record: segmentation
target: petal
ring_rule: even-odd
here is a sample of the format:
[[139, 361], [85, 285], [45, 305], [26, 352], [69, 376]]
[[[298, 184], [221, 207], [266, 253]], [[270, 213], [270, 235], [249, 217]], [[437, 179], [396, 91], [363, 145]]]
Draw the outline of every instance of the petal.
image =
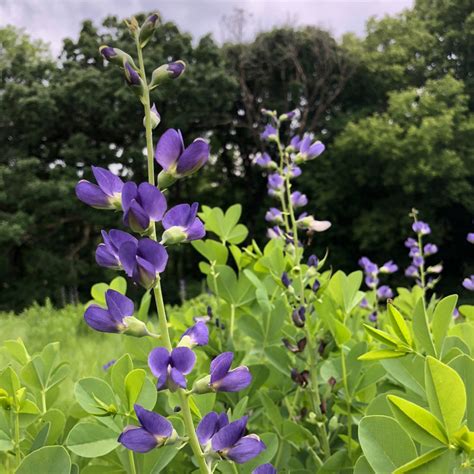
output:
[[136, 258], [137, 264], [134, 269], [132, 277], [135, 282], [143, 286], [144, 288], [149, 289], [155, 285], [156, 279], [156, 272], [155, 268], [152, 263], [138, 256]]
[[149, 216], [142, 207], [136, 200], [132, 200], [129, 209], [125, 212], [124, 217], [124, 223], [130, 227], [134, 231], [139, 233], [143, 232], [148, 228], [150, 224], [150, 220]]
[[158, 347], [153, 349], [150, 353], [148, 357], [148, 365], [153, 375], [158, 378], [162, 377], [167, 374], [169, 362], [170, 362], [170, 355], [167, 349], [163, 347]]
[[323, 221], [313, 220], [310, 227], [312, 231], [321, 232], [325, 231], [331, 227], [331, 222], [327, 221]]
[[110, 203], [109, 198], [98, 186], [89, 182], [90, 181], [82, 180], [77, 183], [75, 190], [77, 198], [86, 204], [99, 209], [108, 209], [113, 207]]
[[106, 301], [108, 310], [111, 316], [117, 321], [121, 322], [123, 318], [128, 316], [132, 316], [134, 312], [134, 305], [131, 299], [122, 294], [114, 290], [110, 289], [106, 291], [105, 296]]
[[152, 411], [147, 410], [139, 405], [135, 403], [134, 408], [135, 412], [140, 423], [147, 431], [155, 436], [163, 437], [167, 438], [171, 436], [173, 429], [172, 424], [164, 417]]
[[136, 244], [138, 243], [138, 241], [135, 237], [128, 233], [120, 230], [114, 229], [113, 229], [109, 231], [109, 239], [110, 241], [115, 247], [118, 250], [123, 243], [128, 242], [132, 242]]
[[160, 221], [165, 213], [167, 205], [166, 199], [159, 189], [152, 185], [148, 183], [141, 183], [138, 188], [138, 193], [141, 204], [142, 207], [151, 219], [155, 221]]
[[218, 415], [216, 412], [210, 412], [202, 418], [196, 429], [196, 434], [201, 445], [205, 445], [211, 438], [215, 433], [217, 431]]
[[133, 182], [128, 182], [124, 184], [122, 191], [121, 201], [123, 210], [126, 211], [129, 209], [132, 201], [137, 198], [137, 185]]
[[186, 231], [187, 235], [187, 240], [189, 241], [202, 239], [206, 234], [205, 227], [202, 221], [198, 218], [196, 218], [192, 224], [188, 227]]
[[308, 151], [308, 153], [309, 157], [313, 158], [318, 156], [322, 153], [323, 153], [325, 149], [325, 145], [319, 141], [317, 141], [311, 145]]
[[267, 463], [259, 466], [251, 472], [253, 473], [251, 474], [277, 474], [277, 471], [273, 465], [269, 463]]
[[198, 321], [198, 322], [184, 332], [181, 338], [188, 336], [193, 344], [201, 346], [208, 344], [209, 338], [209, 330], [206, 324], [202, 321]]
[[211, 380], [211, 384], [221, 379], [226, 375], [229, 370], [233, 360], [234, 356], [232, 352], [224, 352], [211, 361], [210, 368]]
[[199, 169], [207, 162], [209, 155], [209, 144], [203, 139], [199, 138], [189, 145], [178, 160], [177, 169], [178, 174], [182, 176], [190, 175]]
[[124, 185], [122, 180], [117, 176], [110, 171], [106, 169], [99, 167], [92, 166], [92, 171], [97, 182], [99, 186], [103, 192], [111, 197], [118, 193], [121, 193]]
[[136, 259], [138, 247], [137, 243], [131, 241], [123, 243], [119, 248], [118, 251], [120, 261], [127, 275], [131, 277], [137, 265]]
[[194, 366], [196, 361], [196, 356], [192, 350], [186, 347], [178, 347], [173, 349], [170, 356], [171, 360], [171, 365], [181, 372], [181, 373], [186, 374], [190, 373]]
[[164, 246], [151, 239], [145, 238], [139, 241], [138, 246], [138, 252], [139, 256], [150, 262], [154, 267], [156, 273], [160, 273], [165, 270], [168, 259], [168, 254]]
[[84, 314], [84, 318], [87, 324], [94, 329], [101, 332], [115, 333], [119, 332], [117, 321], [113, 319], [110, 315], [108, 311], [96, 305], [90, 305], [86, 310]]
[[118, 441], [122, 444], [128, 449], [137, 452], [141, 453], [145, 453], [151, 450], [156, 447], [158, 443], [155, 437], [150, 433], [142, 428], [136, 427], [132, 427], [127, 429], [119, 436]]
[[162, 222], [163, 228], [167, 229], [174, 226], [178, 226], [186, 228], [186, 225], [188, 221], [191, 210], [191, 206], [188, 204], [180, 204], [170, 208], [163, 218]]
[[[172, 368], [170, 372], [170, 377], [172, 382], [175, 387], [179, 387], [185, 389], [186, 389], [186, 379], [184, 375], [178, 369], [174, 368]], [[174, 387], [169, 387], [172, 388]]]
[[245, 416], [227, 425], [220, 430], [213, 436], [211, 440], [212, 448], [215, 451], [220, 451], [224, 449], [229, 448], [235, 445], [238, 440], [242, 437], [245, 432], [248, 417]]
[[216, 390], [223, 392], [237, 392], [244, 389], [249, 386], [252, 380], [251, 374], [248, 368], [244, 366], [239, 367], [230, 371], [222, 378], [213, 384], [211, 383]]
[[105, 244], [101, 243], [97, 247], [95, 255], [95, 259], [98, 265], [108, 268], [120, 269], [120, 262], [117, 257], [117, 256], [110, 252], [109, 248]]
[[175, 164], [182, 153], [184, 146], [181, 134], [180, 132], [173, 129], [168, 129], [160, 138], [157, 144], [155, 152], [155, 160], [166, 170]]
[[229, 421], [228, 416], [226, 412], [222, 412], [224, 413], [219, 414], [219, 416], [217, 424], [217, 430], [215, 431], [218, 431], [229, 424]]
[[248, 435], [239, 440], [232, 448], [227, 451], [226, 456], [230, 459], [239, 464], [242, 464], [254, 458], [259, 455], [262, 451], [266, 449], [265, 444], [261, 441], [259, 437], [255, 435]]

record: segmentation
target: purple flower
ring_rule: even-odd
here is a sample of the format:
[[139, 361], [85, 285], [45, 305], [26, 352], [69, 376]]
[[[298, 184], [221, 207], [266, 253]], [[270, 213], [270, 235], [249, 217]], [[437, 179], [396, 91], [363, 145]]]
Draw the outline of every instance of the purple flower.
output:
[[105, 59], [109, 61], [113, 58], [117, 56], [117, 54], [116, 50], [112, 47], [105, 45], [99, 48], [100, 53]]
[[251, 472], [253, 473], [251, 474], [277, 474], [277, 471], [273, 465], [269, 463], [267, 463], [259, 466]]
[[298, 145], [298, 154], [295, 160], [297, 162], [311, 160], [315, 158], [324, 152], [325, 148], [324, 144], [319, 141], [312, 142], [312, 136], [306, 133], [301, 140]]
[[208, 160], [210, 151], [208, 142], [200, 138], [196, 139], [185, 149], [183, 140], [180, 130], [168, 129], [161, 137], [157, 144], [155, 152], [155, 159], [163, 168], [158, 177], [158, 182], [160, 189], [164, 189], [173, 183], [176, 179], [188, 176], [199, 170]]
[[262, 140], [276, 140], [277, 138], [277, 131], [275, 127], [271, 125], [268, 124], [263, 131], [260, 136]]
[[87, 180], [80, 180], [77, 184], [75, 189], [76, 195], [81, 201], [97, 209], [118, 209], [121, 205], [121, 195], [124, 184], [120, 178], [104, 168], [92, 166], [92, 171], [97, 182], [97, 185], [92, 183]]
[[192, 205], [186, 204], [177, 205], [171, 208], [163, 217], [162, 224], [165, 230], [162, 236], [162, 243], [167, 244], [174, 244], [186, 241], [199, 240], [205, 236], [205, 229], [204, 225], [197, 215], [199, 204], [194, 202]]
[[390, 287], [386, 285], [383, 285], [379, 287], [377, 291], [377, 295], [378, 299], [383, 300], [385, 300], [389, 298], [393, 298], [393, 292]]
[[418, 268], [422, 266], [424, 263], [424, 258], [422, 256], [418, 255], [414, 257], [412, 262], [414, 266], [418, 267]]
[[307, 230], [311, 232], [322, 232], [328, 230], [331, 226], [331, 221], [322, 221], [316, 220], [313, 216], [304, 214], [299, 216], [296, 222], [299, 228]]
[[405, 271], [405, 276], [410, 277], [417, 277], [418, 275], [418, 270], [416, 266], [412, 265], [410, 265]]
[[138, 419], [140, 426], [128, 425], [119, 436], [118, 441], [129, 450], [141, 453], [145, 453], [164, 444], [173, 435], [173, 426], [167, 419], [155, 412], [147, 410], [139, 405], [135, 404], [134, 409]]
[[379, 283], [379, 280], [375, 274], [367, 274], [365, 278], [365, 282], [368, 287], [372, 289], [376, 288]]
[[310, 255], [308, 259], [307, 264], [310, 267], [317, 267], [319, 263], [319, 261], [316, 255], [312, 254], [313, 255]]
[[273, 173], [268, 176], [268, 187], [269, 189], [268, 194], [272, 196], [277, 196], [283, 190], [284, 184], [284, 179], [277, 173]]
[[296, 135], [291, 138], [290, 143], [287, 148], [290, 150], [288, 151], [294, 151], [298, 150], [301, 140], [300, 136]]
[[280, 224], [284, 222], [282, 213], [279, 209], [272, 207], [266, 212], [265, 216], [265, 220], [268, 222], [276, 224]]
[[156, 12], [147, 18], [141, 27], [139, 31], [139, 39], [141, 48], [145, 47], [148, 42], [152, 36], [158, 24], [159, 20], [159, 16]]
[[286, 175], [289, 174], [289, 177], [292, 178], [296, 178], [300, 176], [301, 176], [302, 172], [301, 168], [295, 165], [291, 165], [289, 168], [288, 166], [283, 169], [283, 173]]
[[267, 229], [267, 237], [271, 239], [279, 238], [283, 236], [283, 232], [282, 231], [278, 226], [274, 226], [274, 227]]
[[307, 205], [308, 204], [308, 200], [306, 195], [298, 191], [296, 191], [291, 194], [291, 202], [294, 208], [302, 207]]
[[93, 304], [88, 307], [84, 314], [84, 318], [87, 324], [94, 329], [100, 332], [115, 333], [126, 333], [138, 337], [147, 335], [146, 327], [144, 323], [132, 317], [134, 310], [133, 302], [129, 298], [114, 290], [108, 289], [105, 294], [107, 308], [103, 309], [100, 305]]
[[380, 272], [382, 273], [386, 273], [390, 274], [395, 272], [398, 270], [398, 266], [391, 260], [386, 262], [380, 267]]
[[170, 78], [175, 79], [179, 77], [184, 71], [186, 67], [186, 65], [183, 60], [179, 60], [167, 64], [166, 66], [169, 74]]
[[197, 428], [196, 431], [200, 444], [210, 448], [221, 456], [234, 462], [240, 464], [244, 463], [258, 456], [266, 447], [257, 435], [251, 434], [245, 436], [247, 420], [246, 416], [239, 419], [229, 424], [226, 413], [219, 415], [214, 412], [210, 412], [202, 419]]
[[312, 286], [312, 290], [315, 294], [318, 291], [321, 285], [319, 281], [319, 280], [316, 279], [313, 284]]
[[170, 353], [165, 347], [157, 347], [150, 352], [148, 359], [148, 364], [152, 373], [157, 379], [157, 390], [162, 390], [166, 388], [174, 391], [180, 388], [186, 389], [186, 380], [185, 375], [189, 374], [192, 370], [196, 361], [196, 356], [192, 350], [187, 347], [180, 347], [174, 348]]
[[466, 277], [463, 281], [462, 283], [463, 287], [470, 291], [474, 291], [474, 275], [470, 275], [470, 277]]
[[149, 85], [151, 91], [152, 90], [161, 84], [167, 82], [171, 79], [176, 79], [182, 75], [185, 70], [186, 66], [185, 62], [181, 60], [170, 62], [171, 63], [161, 65], [153, 71], [151, 81]]
[[279, 118], [280, 121], [291, 120], [296, 117], [296, 116], [299, 112], [299, 110], [298, 109], [294, 109], [294, 110], [281, 114]]
[[251, 384], [252, 378], [250, 371], [246, 366], [240, 366], [230, 371], [230, 369], [234, 356], [232, 352], [224, 352], [212, 360], [210, 367], [210, 380], [209, 387], [215, 391], [226, 392], [237, 392], [244, 389]]
[[283, 272], [281, 276], [281, 281], [283, 285], [287, 288], [291, 285], [292, 282], [290, 278], [289, 277], [287, 272]]
[[425, 256], [428, 256], [436, 254], [438, 252], [438, 248], [435, 244], [427, 243], [424, 247], [423, 252]]
[[361, 257], [358, 262], [359, 264], [367, 275], [376, 275], [379, 273], [379, 269], [377, 265], [370, 260], [369, 258], [365, 257]]
[[126, 81], [129, 86], [140, 86], [142, 85], [142, 81], [139, 74], [135, 69], [136, 68], [132, 67], [128, 61], [124, 61], [124, 67], [125, 77]]
[[261, 155], [255, 160], [255, 163], [262, 168], [267, 169], [275, 169], [277, 168], [277, 164], [272, 160], [268, 153], [267, 154], [266, 152]]
[[122, 207], [124, 211], [124, 223], [128, 226], [135, 232], [140, 233], [144, 233], [149, 229], [150, 225], [161, 220], [166, 210], [167, 205], [165, 196], [154, 186], [146, 182], [142, 183], [138, 186], [133, 182], [129, 182], [124, 185], [122, 192]]
[[363, 298], [359, 304], [359, 307], [366, 309], [368, 309], [370, 307], [367, 299], [365, 298]]
[[119, 258], [125, 272], [130, 277], [137, 283], [147, 289], [152, 288], [155, 284], [160, 273], [164, 271], [166, 267], [168, 256], [166, 249], [160, 244], [148, 238], [144, 238], [136, 242], [129, 241], [122, 244], [119, 249]]
[[103, 239], [103, 243], [99, 244], [96, 250], [95, 258], [97, 263], [101, 266], [108, 268], [119, 270], [123, 268], [119, 256], [119, 249], [124, 242], [131, 242], [137, 244], [138, 240], [133, 236], [120, 230], [113, 229], [108, 232], [102, 231], [101, 232]]
[[422, 235], [427, 235], [431, 233], [431, 231], [430, 226], [426, 223], [422, 221], [415, 221], [412, 226], [412, 230], [416, 233]]
[[418, 246], [418, 242], [414, 239], [410, 237], [408, 238], [407, 238], [404, 244], [407, 248], [417, 247]]
[[207, 345], [209, 340], [209, 330], [205, 322], [199, 321], [191, 327], [186, 330], [181, 337], [180, 342], [180, 346], [186, 346], [190, 347]]
[[467, 236], [467, 241], [472, 244], [474, 244], [474, 233], [468, 233]]
[[371, 314], [370, 312], [369, 319], [370, 321], [375, 323], [376, 321], [377, 323], [377, 312], [372, 312]]
[[116, 359], [113, 359], [111, 360], [102, 366], [102, 368], [105, 372], [106, 371], [116, 363]]
[[417, 256], [420, 256], [420, 251], [418, 246], [416, 247], [414, 247], [410, 248], [409, 255], [412, 259], [413, 258]]

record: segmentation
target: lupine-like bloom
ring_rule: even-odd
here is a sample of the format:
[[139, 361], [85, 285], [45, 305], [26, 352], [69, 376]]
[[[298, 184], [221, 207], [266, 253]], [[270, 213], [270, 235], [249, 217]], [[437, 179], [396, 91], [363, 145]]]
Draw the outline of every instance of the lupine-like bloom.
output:
[[115, 229], [111, 229], [108, 234], [102, 230], [101, 232], [104, 242], [98, 245], [95, 255], [96, 261], [99, 265], [104, 267], [119, 270], [123, 268], [119, 257], [119, 249], [124, 242], [131, 242], [137, 245], [138, 240], [133, 236], [123, 231]]
[[416, 266], [412, 265], [410, 265], [405, 271], [405, 276], [410, 277], [418, 277], [418, 270]]
[[407, 248], [411, 249], [411, 248], [419, 246], [417, 240], [414, 239], [410, 237], [408, 238], [407, 238], [404, 244]]
[[427, 235], [431, 233], [431, 231], [430, 226], [426, 223], [422, 221], [417, 221], [412, 224], [412, 228], [415, 233], [422, 235]]
[[317, 267], [319, 264], [319, 260], [317, 256], [313, 254], [308, 257], [307, 265], [310, 267]]
[[160, 244], [148, 238], [143, 238], [136, 242], [126, 242], [121, 245], [119, 249], [119, 258], [123, 268], [127, 275], [133, 279], [137, 283], [147, 289], [152, 288], [155, 284], [160, 273], [164, 271], [166, 267], [168, 256], [166, 249]]
[[277, 474], [277, 471], [273, 465], [269, 463], [267, 463], [259, 466], [251, 472], [253, 473], [251, 474]]
[[296, 191], [291, 194], [291, 201], [294, 208], [302, 207], [307, 205], [308, 204], [308, 200], [306, 195], [298, 191]]
[[390, 287], [386, 285], [381, 285], [377, 290], [377, 296], [379, 300], [386, 300], [389, 298], [393, 298], [393, 292]]
[[125, 78], [128, 85], [138, 87], [142, 85], [142, 81], [139, 74], [136, 70], [128, 61], [124, 61], [124, 68]]
[[302, 172], [301, 168], [295, 165], [291, 165], [290, 167], [286, 166], [283, 170], [284, 175], [290, 174], [289, 175], [289, 177], [292, 179], [301, 176]]
[[278, 167], [276, 163], [272, 160], [269, 154], [265, 152], [262, 155], [258, 156], [254, 163], [264, 169], [275, 169]]
[[159, 16], [156, 12], [147, 18], [141, 27], [139, 33], [139, 38], [140, 44], [142, 48], [146, 45], [152, 36], [158, 24], [159, 20]]
[[467, 236], [467, 241], [472, 244], [474, 244], [474, 233], [468, 233]]
[[237, 392], [244, 389], [251, 384], [252, 378], [250, 371], [246, 366], [240, 366], [230, 371], [230, 369], [234, 356], [232, 352], [224, 352], [212, 360], [210, 367], [210, 381], [209, 386], [213, 391], [228, 392]]
[[471, 277], [466, 277], [463, 281], [462, 283], [463, 287], [470, 291], [474, 291], [474, 275], [469, 276]]
[[92, 172], [98, 184], [94, 184], [86, 180], [80, 180], [77, 184], [75, 189], [76, 195], [81, 201], [97, 209], [119, 209], [121, 205], [121, 195], [124, 184], [120, 178], [108, 170], [100, 167], [92, 166]]
[[277, 173], [273, 173], [268, 176], [268, 194], [271, 196], [277, 196], [283, 191], [284, 185], [284, 179]]
[[395, 272], [398, 271], [398, 266], [391, 260], [387, 262], [386, 262], [380, 267], [379, 271], [382, 273], [390, 274]]
[[266, 212], [265, 216], [265, 220], [268, 222], [275, 224], [281, 224], [284, 222], [282, 213], [279, 209], [272, 207]]
[[277, 131], [275, 127], [269, 124], [267, 124], [264, 130], [261, 134], [261, 139], [266, 140], [276, 140], [277, 138]]
[[274, 226], [274, 227], [268, 229], [267, 232], [267, 236], [269, 239], [273, 239], [282, 237], [283, 236], [283, 232], [282, 231], [278, 226]]
[[319, 141], [312, 141], [313, 139], [310, 134], [305, 134], [297, 146], [297, 154], [295, 158], [295, 162], [298, 163], [302, 161], [306, 161], [311, 160], [315, 158], [324, 152], [325, 148], [324, 144]]
[[305, 214], [301, 214], [303, 215], [299, 216], [296, 222], [298, 227], [302, 229], [314, 232], [322, 232], [328, 230], [331, 226], [331, 222], [327, 221], [328, 220], [322, 221], [316, 220], [313, 216]]
[[181, 337], [179, 345], [182, 346], [186, 346], [190, 347], [207, 345], [209, 340], [209, 330], [205, 322], [199, 321], [191, 327], [186, 330]]
[[100, 332], [117, 333], [125, 333], [138, 337], [148, 335], [145, 324], [133, 317], [134, 307], [132, 300], [114, 290], [108, 289], [105, 294], [107, 308], [105, 309], [98, 305], [94, 304], [90, 305], [86, 310], [84, 314], [84, 318], [87, 324], [94, 329]]
[[173, 434], [173, 426], [167, 419], [157, 413], [147, 410], [138, 404], [134, 404], [134, 409], [138, 419], [140, 426], [130, 425], [126, 427], [117, 440], [129, 450], [141, 453], [145, 453], [155, 448], [163, 445]]
[[186, 380], [185, 375], [189, 374], [192, 370], [196, 361], [196, 356], [192, 350], [187, 347], [180, 347], [174, 348], [170, 353], [165, 347], [157, 347], [150, 352], [148, 359], [148, 364], [154, 376], [157, 377], [157, 389], [160, 390], [167, 388], [174, 391], [180, 388], [186, 388]]
[[200, 138], [196, 139], [185, 149], [183, 140], [180, 130], [168, 129], [161, 137], [157, 144], [155, 152], [155, 159], [163, 168], [159, 175], [158, 180], [159, 187], [162, 189], [167, 187], [177, 179], [191, 175], [202, 167], [207, 161], [209, 157], [209, 144], [204, 140]]
[[151, 90], [163, 83], [173, 79], [177, 79], [182, 75], [185, 70], [186, 66], [185, 62], [181, 60], [170, 62], [171, 63], [161, 65], [152, 72], [152, 77], [149, 86]]
[[200, 422], [196, 430], [196, 434], [200, 443], [206, 451], [212, 450], [224, 458], [236, 462], [234, 463], [242, 464], [258, 456], [266, 447], [257, 435], [253, 434], [245, 436], [247, 420], [249, 418], [245, 416], [229, 424], [227, 416], [225, 413], [219, 415], [215, 412], [210, 412]]
[[161, 220], [166, 210], [167, 205], [165, 196], [154, 186], [146, 182], [142, 183], [138, 186], [133, 182], [129, 182], [124, 185], [122, 192], [122, 207], [124, 211], [124, 223], [131, 228], [134, 232], [143, 233], [149, 229], [150, 225]]
[[162, 223], [165, 230], [162, 236], [162, 243], [167, 244], [174, 244], [186, 241], [199, 240], [205, 236], [205, 228], [203, 223], [197, 216], [199, 204], [194, 202], [192, 205], [186, 204], [177, 205], [168, 210], [168, 211], [163, 218]]
[[423, 252], [425, 256], [428, 256], [436, 254], [438, 252], [438, 248], [435, 244], [427, 243], [424, 247]]

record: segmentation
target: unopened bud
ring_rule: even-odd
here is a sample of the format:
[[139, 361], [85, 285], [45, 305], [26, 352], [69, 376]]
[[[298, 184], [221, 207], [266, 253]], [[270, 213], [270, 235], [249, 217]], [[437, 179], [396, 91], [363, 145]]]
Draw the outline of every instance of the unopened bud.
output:
[[187, 235], [183, 228], [179, 226], [173, 226], [163, 232], [161, 242], [164, 245], [172, 245], [181, 243], [187, 239]]
[[198, 380], [194, 382], [192, 390], [195, 393], [199, 394], [203, 394], [212, 392], [212, 390], [210, 386], [210, 375], [207, 376]]
[[125, 317], [123, 321], [126, 326], [126, 328], [123, 332], [128, 335], [136, 337], [142, 337], [148, 335], [149, 333], [144, 322], [132, 316], [128, 316], [130, 317]]
[[[153, 130], [154, 129], [158, 126], [161, 121], [161, 117], [157, 109], [155, 104], [154, 103], [150, 111], [151, 126]], [[143, 122], [143, 126], [146, 127], [146, 117], [144, 117]]]
[[141, 27], [139, 32], [139, 36], [140, 48], [144, 48], [151, 38], [159, 22], [159, 17], [158, 13], [154, 13], [147, 18]]
[[153, 71], [150, 86], [150, 90], [155, 88], [161, 84], [171, 79], [175, 79], [181, 76], [185, 69], [186, 65], [184, 61], [177, 61], [173, 62], [160, 66]]
[[299, 308], [294, 310], [292, 314], [292, 319], [295, 326], [299, 328], [303, 328], [305, 324], [306, 317], [305, 316], [306, 311], [304, 307], [300, 306]]
[[137, 68], [131, 56], [120, 49], [111, 47], [107, 45], [102, 45], [99, 49], [100, 54], [108, 61], [123, 67], [124, 62], [128, 62], [132, 67]]

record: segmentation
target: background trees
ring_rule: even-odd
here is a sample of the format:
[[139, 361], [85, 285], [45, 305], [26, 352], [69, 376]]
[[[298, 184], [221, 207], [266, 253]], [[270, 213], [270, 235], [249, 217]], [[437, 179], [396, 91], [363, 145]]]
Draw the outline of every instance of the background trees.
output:
[[[317, 215], [333, 220], [334, 228], [314, 245], [319, 253], [330, 243], [330, 264], [345, 269], [354, 268], [361, 251], [379, 259], [389, 255], [402, 265], [408, 262], [403, 245], [410, 207], [416, 206], [433, 225], [435, 238], [446, 266], [444, 287], [456, 292], [462, 275], [467, 273], [466, 255], [471, 251], [463, 236], [472, 229], [473, 202], [472, 32], [473, 15], [469, 0], [445, 2], [417, 1], [415, 7], [399, 16], [369, 21], [364, 40], [348, 35], [339, 42], [323, 31], [311, 27], [278, 29], [258, 35], [252, 43], [232, 42], [219, 47], [209, 35], [194, 43], [170, 21], [160, 26], [150, 46], [148, 69], [172, 59], [184, 58], [189, 68], [177, 87], [159, 90], [154, 97], [163, 119], [159, 132], [169, 127], [181, 128], [187, 142], [202, 134], [210, 139], [214, 159], [205, 172], [173, 188], [172, 203], [186, 199], [191, 188], [203, 204], [225, 206], [242, 201], [246, 223], [264, 239], [263, 215], [269, 204], [261, 172], [250, 164], [256, 152], [263, 148], [259, 138], [261, 107], [289, 110], [297, 106], [302, 109], [301, 128], [313, 131], [329, 146], [326, 154], [312, 164], [299, 186], [312, 197], [310, 204]], [[123, 82], [101, 59], [97, 47], [107, 42], [124, 49], [126, 30], [116, 17], [105, 18], [102, 27], [85, 21], [78, 39], [66, 39], [59, 61], [53, 61], [44, 46], [11, 27], [0, 30], [0, 254], [0, 309], [17, 309], [50, 296], [57, 305], [84, 296], [93, 282], [106, 277], [91, 263], [100, 228], [97, 214], [75, 200], [73, 189], [78, 176], [89, 175], [90, 164], [113, 165], [123, 176], [144, 178], [143, 131], [138, 125], [140, 111]], [[199, 287], [192, 249], [168, 270], [174, 277], [167, 291], [177, 296], [178, 280], [185, 275], [188, 283]]]

